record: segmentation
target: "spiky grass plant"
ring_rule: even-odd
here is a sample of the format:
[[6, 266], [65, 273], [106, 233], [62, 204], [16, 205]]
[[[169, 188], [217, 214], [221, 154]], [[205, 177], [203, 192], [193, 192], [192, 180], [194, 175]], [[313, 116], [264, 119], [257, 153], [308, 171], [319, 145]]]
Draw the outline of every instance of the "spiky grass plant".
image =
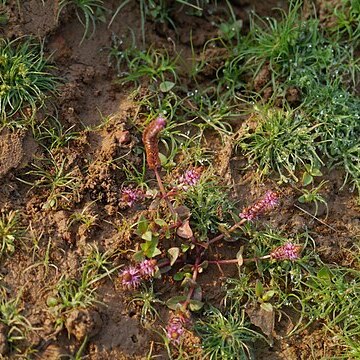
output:
[[[58, 8], [57, 19], [58, 21], [61, 13], [65, 7], [74, 6], [77, 18], [84, 27], [84, 32], [80, 44], [83, 42], [88, 35], [92, 36], [95, 32], [96, 28], [96, 22], [99, 20], [104, 20], [103, 17], [105, 9], [103, 0], [60, 0]], [[90, 28], [92, 28], [91, 35], [90, 32]]]
[[265, 339], [261, 334], [251, 329], [245, 319], [245, 314], [242, 310], [237, 313], [231, 313], [223, 314], [218, 308], [212, 308], [204, 314], [203, 319], [197, 321], [194, 327], [196, 332], [202, 340], [203, 355], [205, 359], [213, 360], [222, 359], [227, 360], [236, 359], [243, 360], [254, 359], [252, 347], [255, 341], [261, 339]]
[[312, 126], [307, 124], [301, 111], [274, 109], [256, 107], [257, 113], [256, 119], [257, 123], [255, 130], [250, 129], [238, 140], [238, 145], [245, 153], [249, 159], [249, 165], [257, 164], [260, 175], [266, 175], [272, 170], [276, 170], [282, 181], [286, 181], [290, 178], [297, 180], [296, 171], [302, 166], [309, 164], [313, 166], [322, 162], [316, 151], [316, 141], [318, 137], [316, 130], [316, 126]]
[[27, 184], [32, 186], [32, 188], [42, 188], [46, 190], [46, 199], [43, 208], [46, 209], [57, 208], [61, 202], [66, 206], [73, 200], [78, 200], [79, 196], [80, 178], [75, 169], [71, 170], [68, 168], [67, 159], [64, 157], [57, 161], [51, 154], [50, 159], [43, 159], [42, 164], [33, 164], [33, 169], [30, 170], [25, 174], [36, 179], [32, 181], [20, 179], [19, 180]]
[[0, 39], [0, 118], [3, 125], [8, 124], [17, 113], [20, 117], [29, 117], [29, 114], [24, 114], [24, 107], [30, 107], [30, 116], [43, 105], [45, 100], [49, 94], [55, 93], [58, 81], [55, 76], [51, 74], [52, 67], [44, 55], [43, 45], [30, 38], [23, 37], [12, 40]]
[[24, 230], [20, 224], [20, 217], [18, 211], [11, 211], [7, 213], [2, 212], [0, 218], [0, 242], [1, 240], [0, 247], [0, 258], [6, 254], [11, 255], [15, 250], [16, 242], [20, 239], [22, 235]]
[[[27, 318], [22, 314], [21, 297], [21, 293], [20, 291], [16, 298], [9, 298], [5, 291], [1, 293], [0, 308], [0, 322], [6, 326], [7, 331], [6, 336], [6, 340], [10, 347], [10, 350], [16, 350], [18, 345], [21, 345], [25, 340], [27, 335], [33, 328], [31, 324]], [[5, 343], [1, 345], [5, 348]]]

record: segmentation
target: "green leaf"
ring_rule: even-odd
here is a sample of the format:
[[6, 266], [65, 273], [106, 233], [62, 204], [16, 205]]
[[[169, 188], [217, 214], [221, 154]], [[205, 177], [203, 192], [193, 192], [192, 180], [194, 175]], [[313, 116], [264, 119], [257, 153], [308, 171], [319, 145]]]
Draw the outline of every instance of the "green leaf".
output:
[[142, 235], [147, 231], [148, 227], [148, 222], [146, 218], [142, 215], [138, 223], [137, 230], [136, 234], [140, 236]]
[[332, 276], [332, 275], [330, 271], [327, 267], [322, 267], [317, 273], [317, 277], [320, 279], [327, 280], [331, 280]]
[[154, 222], [158, 225], [162, 227], [168, 226], [167, 225], [167, 223], [162, 219], [155, 219]]
[[201, 301], [202, 299], [203, 294], [202, 289], [200, 285], [197, 285], [194, 290], [192, 297], [193, 300], [196, 300]]
[[147, 241], [151, 242], [153, 238], [153, 235], [151, 231], [147, 231], [140, 237], [143, 239]]
[[160, 84], [160, 91], [163, 92], [167, 92], [171, 90], [175, 85], [176, 84], [170, 81], [165, 81]]
[[243, 248], [242, 246], [236, 255], [236, 259], [238, 260], [238, 266], [242, 266], [243, 262], [243, 258], [242, 254], [243, 252]]
[[262, 300], [266, 302], [267, 301], [271, 299], [275, 294], [275, 291], [274, 290], [270, 290], [266, 292], [265, 293], [262, 297]]
[[185, 244], [181, 244], [181, 251], [184, 253], [189, 250], [190, 246], [191, 245]]
[[162, 166], [165, 166], [167, 164], [168, 160], [168, 159], [164, 154], [160, 153], [159, 154], [159, 158]]
[[305, 186], [306, 186], [312, 183], [313, 181], [313, 176], [307, 172], [306, 171], [303, 175], [302, 181], [302, 185]]
[[192, 299], [191, 299], [189, 303], [189, 309], [192, 311], [198, 311], [203, 307], [204, 303], [200, 301]]
[[306, 203], [307, 201], [307, 196], [305, 195], [303, 195], [299, 197], [298, 200], [300, 203]]
[[180, 272], [176, 273], [173, 277], [174, 280], [176, 281], [180, 281], [184, 279], [185, 275], [185, 273], [183, 272]]
[[262, 303], [260, 306], [262, 309], [268, 312], [272, 312], [273, 311], [273, 307], [271, 303], [270, 303], [264, 302], [266, 303]]
[[134, 253], [133, 258], [136, 262], [140, 262], [144, 260], [145, 258], [143, 251], [138, 251]]
[[167, 251], [170, 257], [170, 266], [172, 266], [176, 261], [180, 253], [180, 249], [177, 247], [173, 247], [169, 249], [167, 250], [169, 251]]
[[264, 292], [262, 283], [258, 280], [257, 280], [255, 288], [255, 293], [258, 298], [261, 298], [263, 294], [263, 292]]
[[166, 304], [171, 310], [175, 310], [181, 307], [181, 303], [185, 302], [187, 297], [183, 295], [181, 296], [175, 296], [167, 300]]
[[319, 170], [321, 169], [316, 168], [312, 168], [311, 171], [311, 175], [314, 176], [318, 177], [323, 175], [321, 171]]

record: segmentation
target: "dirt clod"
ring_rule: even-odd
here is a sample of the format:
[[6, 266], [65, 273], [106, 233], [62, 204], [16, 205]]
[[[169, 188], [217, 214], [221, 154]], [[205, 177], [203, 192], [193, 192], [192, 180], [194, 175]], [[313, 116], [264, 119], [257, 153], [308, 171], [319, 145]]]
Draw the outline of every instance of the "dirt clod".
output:
[[102, 321], [99, 313], [95, 310], [80, 309], [76, 309], [70, 313], [65, 322], [65, 326], [69, 334], [74, 335], [77, 340], [82, 340], [86, 337], [90, 338], [96, 335], [101, 329], [102, 325]]

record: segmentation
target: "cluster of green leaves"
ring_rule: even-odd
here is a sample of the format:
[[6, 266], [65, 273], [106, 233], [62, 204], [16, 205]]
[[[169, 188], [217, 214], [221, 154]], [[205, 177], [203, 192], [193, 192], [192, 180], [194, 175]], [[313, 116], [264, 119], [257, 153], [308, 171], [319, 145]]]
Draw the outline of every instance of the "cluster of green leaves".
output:
[[[0, 118], [3, 126], [9, 123], [16, 114], [21, 118], [20, 114], [26, 118], [23, 112], [24, 107], [29, 107], [33, 113], [44, 104], [47, 94], [55, 93], [56, 90], [57, 80], [50, 72], [52, 68], [45, 57], [43, 51], [43, 46], [31, 38], [20, 38], [10, 41], [3, 38], [0, 41]], [[20, 126], [14, 123], [13, 126]]]
[[19, 211], [11, 211], [7, 213], [2, 212], [0, 218], [0, 237], [1, 241], [0, 246], [0, 258], [6, 254], [11, 255], [15, 250], [16, 242], [19, 241], [23, 234], [23, 228], [20, 223]]

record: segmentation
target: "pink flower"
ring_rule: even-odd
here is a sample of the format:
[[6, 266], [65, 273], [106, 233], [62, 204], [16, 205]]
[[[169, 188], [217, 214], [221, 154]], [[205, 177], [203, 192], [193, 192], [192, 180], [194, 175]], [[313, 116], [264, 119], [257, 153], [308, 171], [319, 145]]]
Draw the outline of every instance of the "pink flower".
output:
[[299, 245], [295, 245], [290, 242], [276, 248], [270, 253], [270, 257], [273, 259], [278, 260], [289, 260], [293, 261], [298, 259], [302, 250], [302, 246]]
[[124, 187], [121, 192], [121, 202], [129, 207], [130, 207], [137, 201], [143, 199], [144, 195], [144, 193], [139, 189], [134, 189], [130, 187]]
[[200, 179], [203, 168], [202, 167], [198, 167], [186, 171], [181, 177], [180, 175], [179, 182], [180, 186], [182, 186], [185, 190], [189, 187], [196, 185], [199, 180]]
[[167, 336], [170, 340], [172, 342], [179, 344], [181, 336], [182, 336], [185, 330], [185, 326], [188, 321], [188, 319], [185, 314], [181, 313], [179, 313], [179, 314], [171, 316], [167, 326], [166, 327]]
[[139, 271], [136, 267], [131, 266], [126, 269], [122, 271], [120, 275], [122, 279], [122, 282], [123, 286], [129, 289], [133, 289], [137, 288], [140, 284], [141, 280], [141, 277]]
[[144, 278], [152, 277], [154, 275], [156, 268], [156, 260], [152, 259], [152, 260], [145, 259], [147, 260], [144, 260], [140, 263], [138, 265], [138, 270], [141, 276]]
[[274, 207], [278, 204], [278, 199], [279, 195], [276, 192], [269, 190], [262, 199], [253, 205], [244, 209], [239, 215], [241, 218], [246, 219], [250, 221], [257, 217], [261, 214], [270, 209]]

